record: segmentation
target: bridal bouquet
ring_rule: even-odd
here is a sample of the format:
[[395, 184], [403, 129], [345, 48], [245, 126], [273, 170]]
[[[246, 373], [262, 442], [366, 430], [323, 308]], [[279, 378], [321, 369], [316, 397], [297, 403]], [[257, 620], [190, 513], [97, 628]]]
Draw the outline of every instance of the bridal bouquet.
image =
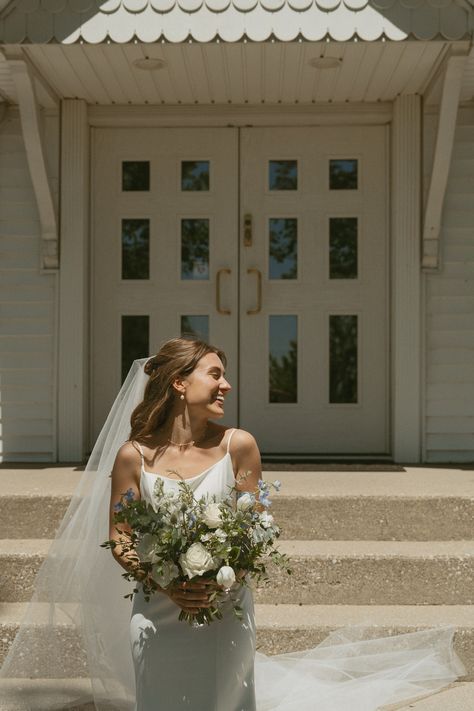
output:
[[[291, 574], [288, 557], [275, 549], [274, 542], [281, 532], [268, 510], [271, 504], [269, 497], [271, 487], [278, 491], [281, 482], [268, 483], [260, 479], [255, 492], [243, 492], [232, 486], [225, 500], [217, 502], [215, 497], [203, 496], [197, 500], [192, 490], [184, 481], [178, 483], [178, 491], [165, 491], [163, 480], [158, 477], [154, 486], [152, 504], [134, 499], [132, 489], [125, 492], [115, 507], [114, 520], [116, 524], [126, 524], [131, 532], [119, 531], [122, 539], [120, 555], [132, 556], [136, 562], [134, 570], [123, 574], [124, 578], [141, 582], [146, 601], [158, 586], [165, 589], [172, 584], [200, 576], [211, 579], [224, 588], [211, 593], [211, 605], [194, 614], [181, 610], [179, 619], [194, 623], [209, 623], [216, 619], [222, 619], [221, 603], [230, 596], [236, 616], [242, 618], [242, 610], [230, 594], [232, 585], [236, 582], [238, 571], [245, 571], [245, 576], [238, 579], [241, 584], [248, 585], [247, 577], [252, 577], [257, 583], [268, 578], [264, 562], [271, 560]], [[113, 548], [118, 545], [115, 540], [103, 542], [102, 547]], [[258, 502], [265, 508], [262, 512], [257, 510]], [[137, 588], [124, 597], [132, 597]]]

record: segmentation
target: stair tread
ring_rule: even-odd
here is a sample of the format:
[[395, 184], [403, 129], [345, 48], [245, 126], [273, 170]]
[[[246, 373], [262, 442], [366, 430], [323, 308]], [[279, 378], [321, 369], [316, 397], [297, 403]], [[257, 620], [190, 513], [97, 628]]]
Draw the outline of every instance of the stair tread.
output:
[[348, 557], [398, 557], [417, 558], [422, 557], [426, 559], [442, 556], [469, 558], [474, 555], [474, 540], [424, 541], [344, 540], [285, 540], [279, 539], [277, 543], [278, 550], [291, 556], [312, 557], [333, 557], [337, 556]]
[[[472, 711], [472, 701], [474, 697], [474, 682], [455, 682], [435, 693], [416, 700], [383, 706], [379, 711]], [[22, 705], [20, 701], [16, 707], [2, 705], [0, 700], [0, 711], [26, 711], [32, 707], [27, 703], [35, 701], [35, 692], [40, 690], [42, 703], [34, 706], [37, 711], [49, 711], [47, 697], [44, 695], [49, 693], [51, 701], [55, 701], [62, 696], [61, 689], [70, 689], [86, 691], [89, 687], [87, 680], [77, 679], [55, 679], [47, 680], [24, 679], [20, 682], [24, 689], [29, 691]], [[0, 680], [0, 691], [3, 686], [4, 691], [16, 686], [17, 680]], [[76, 707], [85, 711], [93, 711], [93, 704]]]
[[[474, 629], [474, 618], [472, 605], [345, 605], [341, 604], [329, 605], [304, 605], [281, 603], [277, 604], [255, 604], [255, 618], [258, 626], [274, 626], [284, 628], [291, 628], [303, 626], [341, 626], [360, 623], [366, 621], [370, 625], [421, 627], [452, 624], [460, 627]], [[0, 626], [19, 624], [22, 620], [29, 602], [2, 603], [0, 605]], [[48, 619], [49, 603], [35, 603], [35, 623], [44, 624]], [[64, 604], [60, 606], [72, 614], [77, 607], [76, 603]], [[58, 622], [67, 624], [68, 616], [58, 609]]]
[[[466, 558], [474, 557], [474, 540], [422, 541], [350, 540], [317, 540], [313, 539], [303, 540], [278, 539], [277, 546], [280, 551], [290, 556], [307, 557], [396, 557], [417, 558], [422, 557], [426, 559], [435, 558], [440, 556]], [[48, 551], [52, 543], [51, 539], [0, 539], [0, 556], [24, 555], [28, 556], [37, 555], [44, 556]]]
[[[348, 471], [341, 470], [315, 471], [287, 471], [282, 464], [282, 470], [263, 471], [263, 478], [268, 481], [280, 480], [282, 484], [280, 492], [273, 492], [275, 497], [339, 497], [349, 498], [354, 496], [415, 497], [425, 498], [448, 497], [474, 498], [474, 475], [472, 470], [452, 468], [406, 467], [404, 471], [377, 472], [368, 470]], [[0, 469], [0, 498], [17, 497], [71, 496], [82, 474], [76, 467], [25, 468]]]

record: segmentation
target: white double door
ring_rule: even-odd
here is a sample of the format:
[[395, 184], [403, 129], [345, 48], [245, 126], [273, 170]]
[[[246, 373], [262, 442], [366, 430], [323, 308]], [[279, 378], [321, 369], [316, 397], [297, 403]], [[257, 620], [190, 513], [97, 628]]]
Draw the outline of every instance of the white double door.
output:
[[389, 349], [387, 187], [386, 127], [94, 129], [92, 200], [92, 437], [96, 436], [132, 359], [155, 353], [166, 339], [192, 332], [225, 350], [228, 358], [227, 377], [234, 387], [226, 402], [226, 422], [252, 431], [264, 453], [337, 454], [379, 454], [388, 452]]

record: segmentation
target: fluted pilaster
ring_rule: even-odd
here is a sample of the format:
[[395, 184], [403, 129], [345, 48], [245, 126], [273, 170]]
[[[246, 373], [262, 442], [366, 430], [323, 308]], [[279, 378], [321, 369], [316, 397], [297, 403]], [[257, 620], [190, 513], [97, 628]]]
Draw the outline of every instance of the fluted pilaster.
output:
[[392, 134], [392, 234], [391, 238], [392, 276], [393, 281], [392, 296], [393, 410], [394, 456], [398, 462], [419, 462], [421, 454], [421, 274], [420, 263], [421, 231], [421, 97], [417, 95], [398, 96], [394, 103]]
[[58, 415], [58, 456], [60, 461], [82, 461], [86, 436], [88, 326], [88, 277], [89, 173], [89, 132], [86, 103], [82, 100], [68, 100], [62, 100], [61, 109], [61, 203], [60, 226], [60, 279]]

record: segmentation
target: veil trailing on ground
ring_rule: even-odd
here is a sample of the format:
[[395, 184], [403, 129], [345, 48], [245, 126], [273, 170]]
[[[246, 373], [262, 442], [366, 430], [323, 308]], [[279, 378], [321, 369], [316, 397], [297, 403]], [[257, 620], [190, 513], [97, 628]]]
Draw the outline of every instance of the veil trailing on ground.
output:
[[[148, 378], [143, 369], [147, 357], [134, 362], [103, 427], [47, 557], [36, 579], [34, 593], [16, 638], [0, 671], [0, 708], [25, 711], [51, 711], [93, 701], [98, 711], [131, 711], [134, 707], [134, 677], [129, 638], [130, 600], [123, 597], [133, 586], [122, 578], [123, 570], [108, 551], [99, 546], [109, 537], [108, 522], [111, 472], [117, 451], [129, 437], [131, 413], [143, 397]], [[369, 620], [366, 625], [348, 626], [333, 632], [314, 648], [292, 653], [268, 656], [257, 651], [255, 659], [257, 711], [374, 711], [385, 704], [392, 704], [436, 692], [467, 672], [452, 646], [455, 627], [450, 625], [392, 636], [375, 637]]]

